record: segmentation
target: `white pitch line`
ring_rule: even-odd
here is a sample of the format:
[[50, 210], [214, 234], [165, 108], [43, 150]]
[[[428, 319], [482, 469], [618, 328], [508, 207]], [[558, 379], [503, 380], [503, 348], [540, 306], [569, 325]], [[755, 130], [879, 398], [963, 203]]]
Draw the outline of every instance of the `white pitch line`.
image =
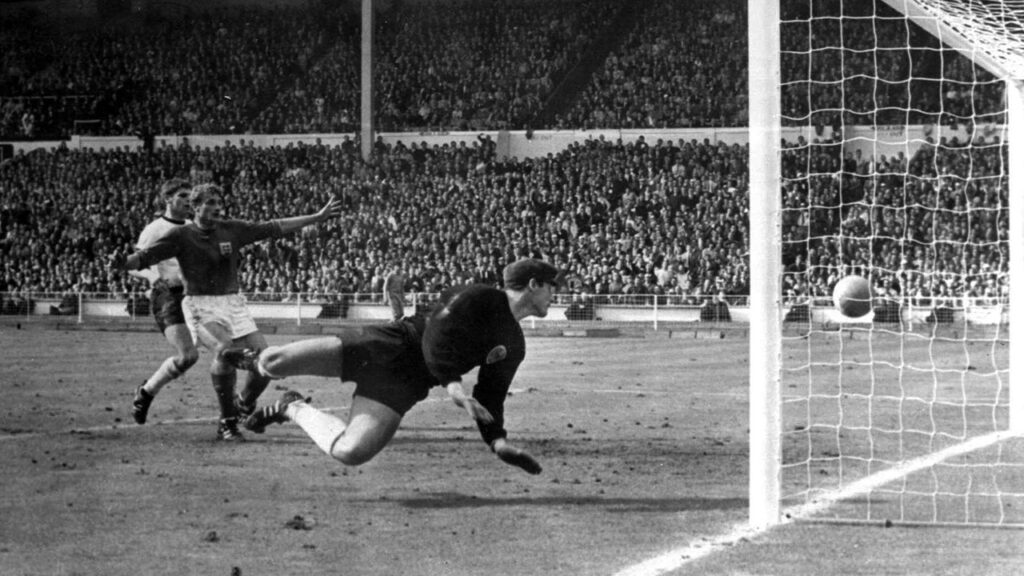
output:
[[758, 535], [765, 532], [768, 528], [757, 528], [744, 524], [733, 526], [727, 533], [711, 538], [706, 538], [699, 541], [692, 542], [688, 545], [665, 553], [656, 557], [620, 571], [614, 576], [656, 576], [680, 568], [689, 562], [699, 559], [729, 547], [741, 541]]
[[682, 567], [688, 563], [728, 548], [740, 542], [763, 534], [776, 527], [791, 523], [795, 519], [807, 517], [822, 512], [838, 502], [869, 491], [952, 457], [981, 449], [1001, 441], [1022, 434], [1007, 432], [994, 432], [967, 441], [938, 452], [911, 460], [903, 464], [859, 480], [842, 489], [823, 494], [812, 502], [784, 510], [779, 524], [759, 526], [753, 526], [748, 523], [735, 525], [727, 532], [718, 536], [702, 539], [617, 572], [614, 576], [657, 576]]

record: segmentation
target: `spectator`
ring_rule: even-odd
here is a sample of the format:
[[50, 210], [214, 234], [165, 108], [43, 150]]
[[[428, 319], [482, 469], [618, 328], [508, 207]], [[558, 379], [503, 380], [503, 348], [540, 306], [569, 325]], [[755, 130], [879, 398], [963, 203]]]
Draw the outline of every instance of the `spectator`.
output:
[[728, 303], [723, 292], [719, 292], [717, 295], [705, 301], [700, 310], [700, 321], [705, 322], [731, 322], [731, 316]]
[[404, 311], [405, 303], [405, 287], [406, 279], [397, 261], [391, 263], [384, 284], [384, 298], [385, 304], [389, 306], [391, 310], [392, 319], [397, 322], [401, 320], [405, 315]]

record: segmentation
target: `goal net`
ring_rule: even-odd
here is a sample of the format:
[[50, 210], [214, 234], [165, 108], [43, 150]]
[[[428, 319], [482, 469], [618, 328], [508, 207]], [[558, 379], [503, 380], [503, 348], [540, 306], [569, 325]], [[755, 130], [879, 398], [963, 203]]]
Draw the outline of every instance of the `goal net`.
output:
[[[770, 276], [760, 288], [766, 296], [751, 306], [771, 311], [752, 323], [752, 381], [758, 378], [760, 347], [768, 349], [769, 375], [778, 373], [776, 381], [752, 395], [752, 520], [765, 521], [787, 514], [823, 520], [1024, 527], [1024, 443], [1019, 405], [1022, 398], [1011, 331], [1011, 280], [1024, 273], [1012, 263], [1024, 246], [1009, 239], [1018, 236], [1019, 178], [1011, 176], [1011, 146], [1019, 142], [1019, 79], [1024, 78], [1024, 2], [1001, 0], [942, 2], [935, 0], [836, 1], [792, 0], [777, 6], [779, 27], [776, 89], [763, 97], [761, 116], [754, 112], [757, 81], [752, 60], [752, 158], [757, 152], [755, 134], [772, 136], [777, 165], [763, 164], [760, 180], [781, 188], [778, 204], [761, 211], [752, 201], [752, 238], [758, 238], [755, 220], [762, 217], [778, 254], [753, 275]], [[861, 318], [845, 318], [832, 305], [832, 287], [851, 273], [867, 278], [874, 292], [873, 310]], [[762, 329], [776, 330], [781, 339], [767, 346], [755, 336]], [[778, 441], [760, 441], [753, 436], [767, 429]]]

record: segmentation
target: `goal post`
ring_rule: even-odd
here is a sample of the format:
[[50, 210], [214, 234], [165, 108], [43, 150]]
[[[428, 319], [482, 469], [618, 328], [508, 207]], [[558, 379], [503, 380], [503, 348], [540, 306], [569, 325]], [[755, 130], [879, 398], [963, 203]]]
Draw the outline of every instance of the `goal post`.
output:
[[[1013, 306], [1024, 294], [1024, 261], [1024, 29], [1024, 0], [748, 1], [748, 46], [750, 121], [750, 524], [763, 527], [797, 515], [829, 520], [1024, 527], [1024, 377], [1024, 306]], [[853, 272], [867, 277], [876, 291], [875, 310], [861, 320], [844, 318], [830, 306], [831, 286]], [[795, 329], [786, 324], [793, 304], [806, 305], [808, 322]]]
[[[763, 240], [750, 242], [750, 402], [749, 411], [750, 445], [749, 461], [750, 521], [752, 525], [761, 526], [777, 523], [780, 514], [781, 410], [781, 254], [780, 202], [779, 197], [781, 169], [779, 147], [781, 135], [780, 112], [780, 54], [779, 27], [748, 25], [750, 128], [750, 238]], [[749, 22], [779, 22], [779, 7], [777, 2], [749, 0]]]
[[1011, 161], [1009, 166], [1010, 228], [1009, 232], [1010, 252], [1009, 272], [1011, 280], [1009, 296], [1011, 305], [1010, 310], [1010, 412], [1009, 417], [1010, 431], [1017, 434], [1024, 434], [1024, 360], [1024, 306], [1013, 307], [1013, 303], [1024, 302], [1024, 281], [1016, 280], [1024, 277], [1024, 162], [1019, 161], [1024, 147], [1020, 142], [1024, 136], [1024, 78], [1007, 79], [1006, 90], [1010, 155]]

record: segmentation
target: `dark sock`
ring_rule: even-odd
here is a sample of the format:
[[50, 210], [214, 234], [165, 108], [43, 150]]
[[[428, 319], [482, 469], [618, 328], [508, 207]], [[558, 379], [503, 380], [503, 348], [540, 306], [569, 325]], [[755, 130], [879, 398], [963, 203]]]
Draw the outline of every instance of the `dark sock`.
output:
[[211, 374], [212, 381], [214, 390], [217, 397], [222, 419], [238, 417], [234, 399], [234, 392], [237, 375], [235, 371], [225, 374]]
[[247, 406], [255, 406], [259, 397], [266, 389], [270, 381], [267, 377], [251, 372], [246, 372], [245, 382], [239, 396], [240, 401]]

